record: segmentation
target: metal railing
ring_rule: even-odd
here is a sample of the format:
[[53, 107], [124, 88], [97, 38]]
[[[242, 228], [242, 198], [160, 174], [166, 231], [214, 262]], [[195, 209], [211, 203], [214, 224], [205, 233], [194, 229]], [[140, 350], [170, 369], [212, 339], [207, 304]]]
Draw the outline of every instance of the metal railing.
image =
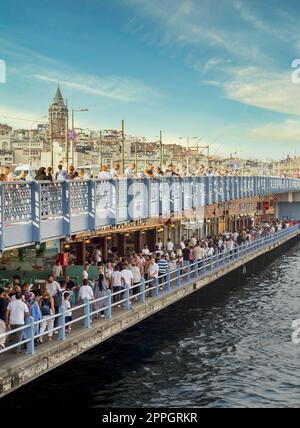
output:
[[55, 182], [24, 182], [0, 182], [0, 251], [7, 249], [31, 245], [49, 240], [69, 237], [75, 234], [86, 232], [94, 233], [101, 228], [162, 216], [168, 218], [175, 213], [185, 214], [189, 216], [196, 216], [198, 210], [211, 204], [226, 202], [257, 196], [300, 191], [300, 180], [291, 178], [269, 177], [201, 176], [203, 177], [166, 177], [153, 179], [143, 178], [111, 180], [70, 180]]
[[[176, 269], [165, 273], [157, 278], [153, 278], [146, 281], [142, 279], [141, 283], [130, 287], [127, 284], [123, 289], [113, 293], [108, 289], [104, 296], [94, 300], [89, 300], [85, 299], [83, 303], [70, 309], [72, 316], [77, 312], [79, 316], [66, 323], [66, 310], [61, 306], [59, 313], [48, 317], [38, 321], [34, 321], [32, 317], [27, 318], [26, 323], [23, 327], [0, 334], [0, 342], [23, 330], [23, 336], [21, 341], [8, 346], [0, 351], [0, 355], [6, 353], [23, 345], [26, 345], [26, 353], [32, 356], [35, 352], [35, 341], [46, 335], [53, 335], [54, 332], [58, 332], [58, 340], [62, 341], [66, 340], [66, 328], [75, 324], [83, 325], [84, 329], [90, 329], [96, 315], [103, 314], [106, 320], [115, 319], [123, 313], [122, 309], [129, 312], [134, 306], [136, 301], [142, 304], [146, 304], [149, 298], [159, 299], [174, 291], [176, 289], [202, 278], [226, 266], [232, 265], [238, 260], [260, 249], [268, 247], [286, 237], [295, 234], [300, 228], [300, 223], [293, 226], [260, 238], [250, 242], [246, 242], [241, 245], [229, 250], [224, 251], [210, 257], [205, 257], [192, 263], [187, 262], [182, 266], [178, 265]], [[40, 332], [41, 324], [47, 322], [48, 325], [55, 322], [57, 319], [57, 326]]]

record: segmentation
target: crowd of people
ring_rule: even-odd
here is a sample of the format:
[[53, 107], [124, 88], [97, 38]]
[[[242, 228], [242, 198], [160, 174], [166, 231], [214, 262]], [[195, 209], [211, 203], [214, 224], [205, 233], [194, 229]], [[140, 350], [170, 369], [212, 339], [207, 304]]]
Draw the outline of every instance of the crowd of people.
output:
[[[71, 333], [72, 307], [86, 300], [92, 301], [97, 300], [94, 306], [97, 316], [104, 317], [103, 310], [105, 304], [103, 298], [109, 289], [114, 293], [113, 301], [116, 306], [120, 307], [126, 287], [131, 288], [132, 299], [137, 301], [142, 279], [146, 281], [149, 296], [154, 286], [165, 287], [168, 272], [174, 272], [179, 268], [182, 274], [186, 266], [191, 265], [201, 268], [201, 262], [210, 258], [215, 255], [227, 252], [232, 255], [243, 244], [269, 235], [291, 226], [294, 222], [281, 221], [277, 220], [272, 223], [266, 223], [236, 232], [225, 232], [217, 236], [209, 236], [204, 239], [198, 239], [194, 236], [188, 240], [182, 239], [177, 245], [169, 238], [165, 244], [159, 237], [152, 252], [146, 244], [143, 249], [126, 257], [115, 254], [111, 260], [103, 260], [101, 248], [98, 246], [95, 250], [91, 262], [98, 267], [99, 276], [97, 281], [89, 281], [89, 272], [90, 264], [86, 263], [83, 268], [82, 275], [78, 285], [66, 275], [63, 280], [57, 281], [63, 274], [63, 269], [58, 259], [53, 267], [53, 272], [48, 278], [44, 286], [37, 289], [28, 283], [22, 283], [19, 276], [15, 276], [12, 283], [0, 289], [0, 334], [11, 328], [20, 330], [10, 335], [11, 344], [15, 344], [26, 338], [27, 330], [23, 328], [26, 323], [26, 318], [31, 317], [40, 324], [35, 324], [35, 335], [41, 335], [35, 342], [42, 343], [44, 339], [44, 333], [48, 335], [48, 340], [51, 341], [53, 337], [53, 328], [59, 319], [54, 320], [51, 316], [59, 313], [62, 306], [65, 310], [66, 331]], [[0, 339], [0, 348], [5, 348], [5, 338]], [[20, 347], [14, 349], [14, 352], [21, 352]]]
[[[110, 166], [106, 165], [99, 166], [99, 172], [93, 175], [89, 167], [75, 168], [72, 164], [65, 170], [62, 164], [59, 164], [55, 172], [51, 167], [41, 167], [36, 171], [23, 170], [17, 175], [12, 173], [11, 168], [6, 166], [1, 169], [0, 176], [0, 181], [29, 181], [33, 180], [42, 181], [84, 180], [93, 178], [107, 180], [107, 179], [130, 178], [155, 178], [175, 176], [175, 177], [198, 176], [230, 176], [249, 175], [241, 169], [230, 169], [223, 167], [214, 168], [201, 165], [192, 165], [187, 172], [186, 166], [177, 167], [171, 163], [164, 168], [157, 166], [150, 162], [145, 168], [137, 169], [136, 163], [131, 162], [122, 174], [120, 163], [116, 162]], [[252, 171], [251, 175], [255, 175]]]

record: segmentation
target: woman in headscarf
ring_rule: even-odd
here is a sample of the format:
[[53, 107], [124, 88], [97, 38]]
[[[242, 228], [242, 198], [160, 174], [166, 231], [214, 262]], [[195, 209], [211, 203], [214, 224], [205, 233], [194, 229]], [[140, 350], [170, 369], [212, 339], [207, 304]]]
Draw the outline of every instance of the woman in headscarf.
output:
[[46, 169], [45, 167], [41, 167], [37, 172], [37, 173], [34, 179], [38, 181], [47, 181], [51, 180], [49, 176], [46, 173]]
[[[33, 292], [29, 292], [26, 303], [28, 307], [30, 315], [34, 320], [34, 322], [42, 320], [42, 315], [39, 304], [38, 303], [35, 298], [35, 294]], [[35, 336], [39, 334], [39, 325], [41, 324], [36, 324], [34, 327], [34, 334]], [[29, 337], [28, 330], [29, 329], [25, 329], [24, 334], [24, 339], [26, 339]]]

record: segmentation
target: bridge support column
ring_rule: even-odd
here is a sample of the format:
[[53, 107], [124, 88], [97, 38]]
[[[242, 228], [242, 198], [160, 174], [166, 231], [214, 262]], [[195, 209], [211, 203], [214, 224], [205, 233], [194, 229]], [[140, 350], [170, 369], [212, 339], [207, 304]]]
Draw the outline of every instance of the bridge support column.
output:
[[105, 318], [107, 319], [111, 319], [112, 317], [112, 307], [111, 290], [107, 290], [106, 293], [105, 306], [107, 307], [104, 312]]
[[145, 290], [145, 282], [144, 278], [142, 278], [140, 288], [140, 293], [141, 293], [139, 297], [140, 301], [140, 303], [144, 304], [146, 303]]
[[62, 305], [59, 309], [59, 311], [58, 326], [60, 327], [58, 339], [61, 341], [64, 341], [65, 339], [66, 334], [65, 333], [65, 312], [66, 312], [64, 307]]
[[181, 285], [180, 270], [181, 272], [180, 266], [177, 266], [176, 275], [176, 286], [178, 287], [182, 286]]
[[90, 329], [91, 327], [90, 304], [90, 303], [89, 299], [85, 298], [84, 301], [84, 316], [85, 314], [84, 322], [84, 326], [86, 329]]
[[126, 284], [125, 287], [125, 300], [126, 298], [125, 305], [125, 309], [126, 311], [130, 311], [131, 309], [130, 292], [130, 288], [128, 284]]

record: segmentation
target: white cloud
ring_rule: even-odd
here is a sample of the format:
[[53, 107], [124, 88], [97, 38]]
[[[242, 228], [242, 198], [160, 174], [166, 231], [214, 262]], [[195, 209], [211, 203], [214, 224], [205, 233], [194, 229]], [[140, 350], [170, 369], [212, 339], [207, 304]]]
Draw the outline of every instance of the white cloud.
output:
[[99, 77], [87, 75], [78, 75], [74, 73], [68, 75], [64, 74], [64, 79], [60, 78], [61, 74], [54, 75], [34, 74], [36, 79], [50, 83], [56, 83], [59, 81], [63, 86], [82, 92], [95, 96], [108, 98], [123, 102], [148, 102], [151, 98], [159, 96], [156, 92], [139, 81], [138, 80], [126, 78], [119, 76]]
[[300, 139], [300, 123], [295, 120], [285, 120], [287, 121], [276, 123], [268, 123], [264, 125], [251, 129], [248, 133], [249, 138], [253, 140], [261, 141], [270, 143], [271, 142], [278, 142], [285, 143], [283, 142], [299, 143]]
[[223, 85], [227, 98], [237, 101], [243, 104], [261, 108], [266, 110], [288, 114], [300, 115], [300, 108], [298, 92], [300, 88], [291, 81], [292, 73], [292, 69], [286, 72], [282, 72], [258, 68], [259, 67], [241, 67], [228, 69], [228, 79]]

